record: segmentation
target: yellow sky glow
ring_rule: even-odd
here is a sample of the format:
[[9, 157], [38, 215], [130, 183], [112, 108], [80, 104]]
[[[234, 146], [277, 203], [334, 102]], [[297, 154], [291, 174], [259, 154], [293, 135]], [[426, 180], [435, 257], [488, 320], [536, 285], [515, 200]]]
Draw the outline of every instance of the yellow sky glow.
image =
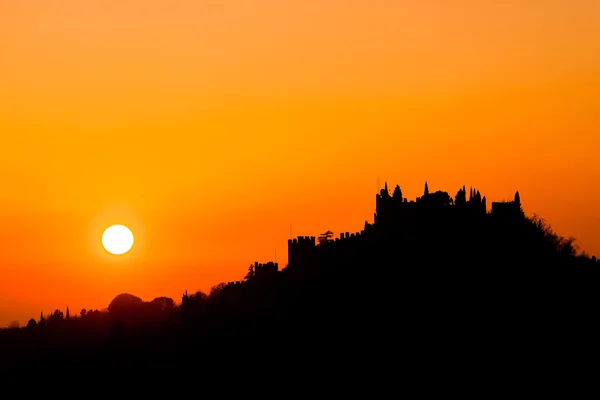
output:
[[[581, 249], [600, 256], [600, 158], [597, 153], [600, 143], [600, 2], [593, 0], [467, 0], [450, 2], [445, 0], [161, 1], [153, 0], [31, 1], [5, 0], [0, 5], [0, 179], [0, 327], [56, 309], [104, 308], [121, 291], [149, 300], [164, 295], [180, 301], [183, 291], [207, 290], [218, 282], [241, 279], [252, 261], [287, 261], [286, 244], [292, 227], [292, 235], [317, 235], [324, 231], [358, 231], [373, 215], [377, 182], [399, 183], [407, 197], [420, 196], [426, 179], [432, 190], [443, 189], [453, 194], [463, 185], [475, 185], [491, 202], [509, 198], [519, 189], [526, 213], [542, 215], [561, 236], [574, 236]], [[131, 252], [119, 258], [111, 257], [100, 246], [101, 231], [115, 222], [131, 227], [137, 239]]]

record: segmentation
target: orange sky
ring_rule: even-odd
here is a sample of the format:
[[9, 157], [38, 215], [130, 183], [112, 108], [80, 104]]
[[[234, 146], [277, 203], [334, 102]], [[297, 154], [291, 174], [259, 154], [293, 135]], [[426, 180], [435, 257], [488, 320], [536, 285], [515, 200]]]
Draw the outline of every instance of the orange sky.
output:
[[[407, 197], [419, 196], [427, 179], [431, 190], [446, 190], [453, 194], [464, 184], [476, 186], [491, 201], [507, 200], [519, 189], [526, 213], [542, 215], [561, 236], [574, 236], [581, 249], [600, 256], [600, 100], [600, 2], [593, 0], [387, 0], [202, 0], [56, 0], [3, 0], [0, 4], [0, 305], [0, 327], [16, 319], [24, 325], [29, 318], [54, 309], [105, 308], [116, 294], [127, 291], [146, 300], [165, 295], [179, 302], [184, 291], [208, 290], [216, 283], [243, 278], [250, 262], [277, 259], [282, 267], [287, 261], [286, 247], [291, 225], [293, 235], [317, 235], [325, 230], [358, 231], [372, 219], [377, 182], [400, 183]], [[136, 246], [125, 256], [111, 256], [101, 248], [102, 229], [115, 222], [129, 225], [136, 236]]]

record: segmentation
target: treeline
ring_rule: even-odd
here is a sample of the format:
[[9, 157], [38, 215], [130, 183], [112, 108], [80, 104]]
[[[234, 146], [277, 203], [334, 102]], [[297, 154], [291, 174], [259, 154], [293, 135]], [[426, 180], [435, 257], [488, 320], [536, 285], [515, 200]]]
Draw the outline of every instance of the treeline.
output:
[[[0, 354], [3, 360], [30, 362], [48, 360], [110, 361], [127, 360], [179, 360], [217, 356], [248, 360], [258, 357], [287, 365], [294, 360], [316, 357], [323, 362], [340, 362], [350, 357], [373, 357], [377, 354], [412, 354], [417, 348], [422, 356], [436, 352], [447, 352], [456, 347], [471, 348], [478, 345], [490, 353], [520, 341], [514, 330], [551, 328], [553, 333], [563, 329], [556, 321], [569, 319], [571, 329], [582, 329], [588, 320], [582, 317], [598, 304], [597, 287], [600, 265], [597, 259], [577, 250], [573, 238], [560, 237], [541, 217], [524, 217], [509, 221], [490, 217], [466, 223], [443, 219], [428, 221], [427, 228], [367, 235], [347, 251], [326, 251], [327, 241], [320, 243], [323, 255], [307, 264], [289, 265], [276, 273], [254, 274], [251, 270], [240, 283], [220, 283], [209, 292], [183, 293], [181, 300], [162, 297], [146, 302], [132, 294], [119, 294], [104, 311], [82, 310], [72, 315], [68, 309], [32, 318], [25, 327], [0, 330]], [[493, 341], [497, 348], [488, 347]]]

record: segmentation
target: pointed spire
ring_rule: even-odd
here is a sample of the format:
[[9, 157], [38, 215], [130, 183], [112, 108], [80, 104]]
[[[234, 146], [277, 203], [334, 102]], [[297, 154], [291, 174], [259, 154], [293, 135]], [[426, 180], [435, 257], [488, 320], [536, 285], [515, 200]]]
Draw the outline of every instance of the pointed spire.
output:
[[429, 194], [429, 190], [427, 180], [425, 183], [424, 191], [424, 195], [428, 195]]
[[383, 198], [389, 198], [390, 196], [388, 188], [387, 181], [385, 181], [384, 186], [385, 187], [380, 190], [380, 197]]

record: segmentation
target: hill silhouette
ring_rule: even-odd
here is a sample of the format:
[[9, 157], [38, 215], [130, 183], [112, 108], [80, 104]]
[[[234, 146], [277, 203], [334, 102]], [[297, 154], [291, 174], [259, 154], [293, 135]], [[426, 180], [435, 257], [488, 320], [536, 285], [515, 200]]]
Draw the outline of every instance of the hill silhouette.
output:
[[331, 230], [319, 235], [288, 240], [288, 264], [280, 270], [276, 262], [252, 263], [241, 281], [216, 284], [209, 292], [183, 293], [180, 303], [162, 296], [147, 303], [133, 294], [119, 293], [104, 311], [83, 309], [75, 314], [59, 310], [31, 319], [26, 327], [0, 330], [0, 359], [26, 363], [48, 361], [139, 361], [223, 360], [240, 363], [258, 359], [282, 367], [297, 366], [306, 361], [329, 367], [362, 368], [382, 360], [412, 360], [414, 369], [432, 359], [442, 362], [475, 357], [505, 358], [519, 349], [542, 353], [560, 335], [575, 331], [582, 337], [598, 332], [588, 314], [596, 311], [599, 262], [595, 257], [578, 252], [573, 239], [555, 234], [548, 223], [536, 215], [526, 216], [522, 209], [520, 193], [516, 192], [512, 201], [488, 203], [477, 189], [461, 187], [454, 196], [444, 191], [430, 192], [426, 182], [422, 196], [408, 201], [398, 184], [390, 194], [387, 184], [376, 196], [376, 209], [372, 223], [367, 221], [361, 232], [341, 232], [337, 238]]

